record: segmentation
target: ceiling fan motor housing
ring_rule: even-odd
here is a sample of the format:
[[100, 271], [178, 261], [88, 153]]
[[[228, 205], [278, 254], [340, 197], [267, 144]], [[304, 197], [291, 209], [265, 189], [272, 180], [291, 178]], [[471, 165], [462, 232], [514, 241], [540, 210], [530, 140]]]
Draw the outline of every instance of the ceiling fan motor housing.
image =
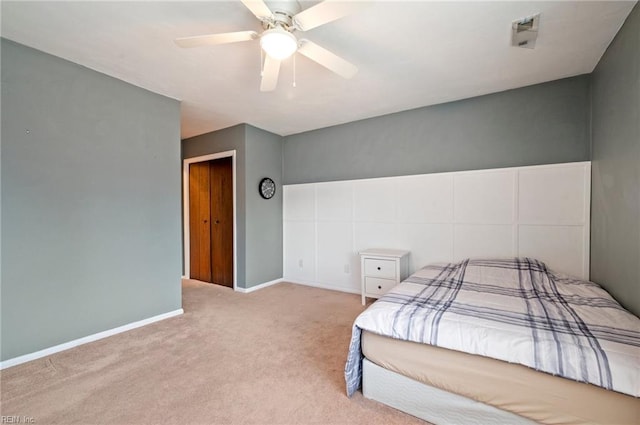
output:
[[296, 30], [293, 20], [293, 16], [300, 12], [300, 6], [297, 1], [280, 1], [278, 2], [267, 2], [272, 12], [272, 15], [270, 19], [263, 20], [263, 28], [266, 30], [277, 27], [281, 27], [290, 32]]

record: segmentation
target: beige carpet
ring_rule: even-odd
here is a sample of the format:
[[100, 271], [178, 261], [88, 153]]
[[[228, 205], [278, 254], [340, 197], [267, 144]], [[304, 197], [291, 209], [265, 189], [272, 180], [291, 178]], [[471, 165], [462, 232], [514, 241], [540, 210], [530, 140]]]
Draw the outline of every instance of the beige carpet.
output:
[[183, 285], [184, 315], [166, 320], [5, 370], [1, 372], [1, 414], [26, 416], [34, 419], [36, 424], [95, 424], [244, 424], [426, 424], [420, 420], [362, 397], [359, 391], [351, 400], [345, 396], [343, 371], [353, 321], [362, 309], [360, 296], [283, 283], [248, 294], [237, 293], [225, 288], [186, 280]]

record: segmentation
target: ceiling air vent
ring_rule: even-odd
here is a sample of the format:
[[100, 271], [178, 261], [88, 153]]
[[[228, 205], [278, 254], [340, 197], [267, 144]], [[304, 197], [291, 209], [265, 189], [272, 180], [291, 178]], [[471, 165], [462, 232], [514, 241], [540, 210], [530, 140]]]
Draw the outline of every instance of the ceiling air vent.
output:
[[533, 49], [535, 46], [538, 33], [539, 22], [540, 14], [535, 14], [537, 15], [517, 20], [512, 23], [512, 46]]

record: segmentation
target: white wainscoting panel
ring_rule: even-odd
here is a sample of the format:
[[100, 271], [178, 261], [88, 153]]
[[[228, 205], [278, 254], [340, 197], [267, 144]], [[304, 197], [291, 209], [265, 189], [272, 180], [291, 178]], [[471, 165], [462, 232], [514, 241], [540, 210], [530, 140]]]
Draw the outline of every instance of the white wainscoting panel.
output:
[[454, 238], [453, 242], [454, 248], [454, 261], [458, 261], [466, 258], [475, 257], [511, 257], [516, 255], [516, 250], [514, 244], [514, 225], [460, 224], [454, 224]]
[[454, 176], [454, 202], [455, 220], [459, 223], [473, 223], [494, 224], [513, 223], [514, 210], [515, 182], [516, 170], [486, 171], [481, 173], [475, 172], [460, 173]]
[[588, 241], [584, 241], [585, 235], [582, 226], [569, 226], [521, 225], [519, 232], [519, 255], [537, 258], [544, 262], [552, 269], [560, 269], [569, 274], [577, 276], [586, 276], [588, 272], [588, 265], [585, 261], [585, 254], [582, 250], [588, 246]]
[[316, 247], [317, 243], [316, 239], [315, 224], [313, 221], [287, 221], [284, 230], [284, 239], [285, 253], [289, 254], [284, 259], [284, 275], [291, 279], [316, 281]]
[[356, 253], [363, 250], [371, 248], [382, 248], [398, 246], [397, 233], [397, 227], [395, 223], [356, 222], [354, 222], [354, 250]]
[[286, 187], [286, 195], [283, 201], [283, 214], [284, 220], [305, 220], [314, 221], [316, 217], [315, 214], [315, 202], [316, 198], [315, 189], [315, 185], [295, 185]]
[[396, 203], [395, 182], [393, 178], [382, 178], [384, 179], [366, 180], [362, 180], [354, 181], [353, 185], [354, 205], [354, 220], [367, 222], [374, 221], [391, 222], [395, 220], [395, 214], [397, 207]]
[[434, 262], [451, 262], [453, 259], [453, 225], [449, 223], [397, 223], [397, 242], [396, 246], [401, 246], [410, 251], [409, 262], [409, 269], [413, 271], [417, 270], [429, 263]]
[[[534, 168], [523, 170], [519, 173], [519, 209], [520, 213], [519, 222], [525, 224], [583, 224], [588, 215], [583, 208], [589, 208], [589, 204], [584, 199], [589, 197], [589, 185], [584, 182], [584, 170], [579, 167], [557, 167], [551, 168], [547, 167], [538, 169]], [[550, 208], [541, 208], [540, 203], [551, 206]]]
[[319, 282], [326, 282], [341, 286], [352, 287], [355, 291], [359, 283], [359, 279], [353, 279], [353, 275], [351, 271], [355, 265], [357, 257], [353, 255], [353, 224], [350, 222], [318, 222], [317, 227], [318, 231], [317, 235], [318, 239], [318, 263], [317, 278]]
[[588, 279], [589, 267], [590, 162], [510, 168], [292, 185], [284, 185], [284, 280], [349, 292], [359, 292], [360, 278], [359, 251], [370, 248], [392, 248], [410, 250], [410, 273], [435, 261], [455, 261], [469, 257], [530, 256], [546, 262], [552, 269]]
[[453, 218], [453, 176], [449, 174], [434, 174], [430, 175], [406, 176], [396, 178], [397, 208], [397, 221], [403, 223], [450, 223]]
[[328, 220], [351, 221], [353, 216], [353, 182], [338, 182], [318, 183], [316, 186], [317, 214], [318, 220]]

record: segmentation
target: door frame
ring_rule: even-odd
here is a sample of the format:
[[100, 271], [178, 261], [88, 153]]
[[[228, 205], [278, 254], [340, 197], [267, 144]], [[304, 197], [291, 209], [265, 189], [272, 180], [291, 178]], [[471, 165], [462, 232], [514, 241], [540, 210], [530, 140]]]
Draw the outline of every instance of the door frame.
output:
[[236, 179], [236, 150], [231, 150], [200, 156], [189, 158], [183, 160], [183, 245], [184, 277], [190, 279], [190, 237], [189, 214], [189, 164], [230, 157], [232, 158], [232, 179], [233, 201], [233, 290], [237, 291], [237, 234]]

